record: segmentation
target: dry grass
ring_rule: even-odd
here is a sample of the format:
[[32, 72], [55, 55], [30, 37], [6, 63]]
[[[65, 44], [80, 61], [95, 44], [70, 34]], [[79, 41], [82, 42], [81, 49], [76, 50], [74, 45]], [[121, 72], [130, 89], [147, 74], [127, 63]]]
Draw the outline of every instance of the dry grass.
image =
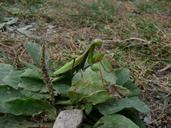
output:
[[[18, 4], [20, 13], [16, 14], [6, 13], [4, 14], [8, 17], [19, 17], [19, 22], [13, 26], [18, 27], [22, 24], [24, 25], [32, 23], [37, 23], [34, 31], [34, 35], [38, 35], [47, 38], [49, 44], [49, 51], [52, 59], [63, 62], [84, 51], [85, 49], [92, 39], [101, 38], [105, 43], [103, 49], [110, 57], [112, 59], [114, 65], [124, 67], [128, 67], [131, 71], [133, 77], [142, 90], [142, 97], [149, 105], [152, 111], [147, 117], [151, 121], [147, 123], [148, 128], [155, 128], [159, 127], [164, 128], [170, 128], [171, 124], [170, 111], [171, 90], [170, 82], [171, 71], [169, 68], [161, 73], [157, 72], [165, 67], [170, 63], [171, 65], [171, 17], [171, 2], [163, 1], [157, 1], [153, 2], [144, 0], [140, 2], [124, 1], [120, 1], [114, 0], [99, 2], [101, 0], [84, 0], [80, 2], [79, 0], [66, 0], [62, 1], [50, 0], [34, 11], [29, 12], [29, 9], [23, 10], [20, 10], [20, 6], [23, 9], [23, 5]], [[18, 35], [14, 36], [13, 32], [6, 31], [0, 33], [0, 42], [8, 47], [15, 46], [15, 42], [22, 43], [30, 40]], [[137, 40], [123, 41], [132, 37], [141, 39], [151, 43], [145, 45], [144, 42]], [[4, 50], [7, 54], [11, 55], [10, 51], [0, 45], [0, 48]]]

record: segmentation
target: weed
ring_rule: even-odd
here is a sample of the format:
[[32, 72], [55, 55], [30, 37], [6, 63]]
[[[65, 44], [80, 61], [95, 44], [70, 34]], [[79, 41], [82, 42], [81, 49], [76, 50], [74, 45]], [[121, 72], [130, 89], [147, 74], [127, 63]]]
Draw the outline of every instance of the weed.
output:
[[[53, 25], [56, 32], [54, 36], [57, 37], [52, 39], [56, 46], [49, 50], [52, 56], [58, 54], [60, 58], [65, 58], [59, 60], [68, 60], [67, 57], [71, 59], [71, 52], [76, 53], [79, 48], [75, 47], [80, 40], [86, 45], [88, 40], [99, 37], [105, 40], [114, 40], [114, 44], [107, 49], [113, 57], [114, 61], [117, 65], [114, 70], [118, 70], [118, 66], [122, 69], [122, 67], [129, 68], [131, 72], [131, 80], [134, 79], [136, 84], [143, 88], [143, 95], [149, 92], [153, 94], [153, 89], [156, 90], [157, 84], [162, 85], [161, 88], [157, 88], [159, 94], [164, 87], [163, 84], [166, 83], [166, 87], [171, 84], [170, 78], [163, 80], [164, 74], [170, 73], [170, 70], [165, 71], [164, 73], [157, 76], [157, 80], [150, 79], [158, 73], [156, 70], [163, 68], [171, 63], [170, 37], [170, 0], [158, 0], [152, 1], [148, 0], [118, 0], [120, 1], [112, 0], [47, 0], [1, 0], [0, 5], [0, 22], [3, 23], [7, 17], [16, 17], [20, 20], [16, 24], [22, 24], [25, 20], [29, 22], [34, 18], [34, 22], [41, 22], [41, 29], [36, 32], [44, 33], [44, 26]], [[96, 99], [96, 97], [90, 96], [90, 91], [99, 88], [94, 85], [93, 81], [98, 82], [94, 74], [90, 77], [90, 69], [85, 69], [81, 72], [81, 76], [84, 75], [84, 79], [77, 79], [80, 75], [80, 69], [75, 72], [74, 76], [70, 76], [75, 68], [75, 61], [71, 61], [70, 64], [73, 70], [69, 70], [69, 77], [63, 79], [59, 82], [57, 77], [57, 82], [51, 81], [54, 85], [55, 101], [57, 108], [62, 105], [62, 110], [66, 107], [76, 107], [84, 109], [86, 114], [90, 112], [93, 117], [98, 117], [90, 110], [86, 110], [86, 103], [91, 106], [91, 109], [97, 109], [107, 113], [111, 111], [106, 111], [106, 106], [100, 108], [95, 105], [97, 102], [101, 102], [107, 97]], [[50, 104], [48, 102], [44, 102], [50, 100], [47, 90], [43, 81], [43, 76], [36, 72], [35, 65], [30, 65], [25, 63], [26, 66], [22, 70], [26, 72], [24, 78], [23, 75], [19, 85], [21, 90], [17, 91], [17, 95], [21, 91], [22, 95], [37, 100], [15, 100], [9, 103], [11, 105], [16, 105], [16, 103], [29, 103], [28, 106], [33, 102]], [[159, 97], [149, 94], [143, 98], [150, 102], [151, 107], [155, 106], [154, 110], [158, 111], [152, 113], [156, 116], [151, 118], [156, 121], [148, 127], [159, 127], [160, 123], [164, 127], [167, 118], [157, 121], [156, 117], [160, 116], [163, 117], [163, 109], [159, 115], [160, 108], [156, 106], [162, 106], [162, 104], [153, 104]], [[2, 46], [0, 53], [0, 63], [12, 63], [14, 59], [11, 59], [14, 55], [9, 48], [3, 48]], [[11, 86], [15, 87], [17, 80], [9, 81], [9, 79], [13, 79], [17, 77], [20, 72], [10, 72], [5, 80], [8, 89], [2, 85], [0, 86], [0, 90], [15, 90]], [[60, 62], [60, 66], [58, 60], [50, 60], [49, 67], [51, 67], [49, 73], [49, 77], [54, 80], [53, 71], [65, 63], [64, 61]], [[114, 90], [124, 90], [126, 89], [111, 86], [105, 90], [99, 92], [96, 96], [105, 96], [107, 89], [114, 96], [121, 96], [121, 91], [114, 95]], [[1, 43], [11, 43], [10, 46], [17, 42], [21, 42], [21, 39], [14, 39], [8, 35], [7, 37], [0, 38]], [[73, 78], [82, 82], [82, 83], [71, 88], [71, 82], [68, 83], [68, 79]], [[120, 42], [115, 44], [115, 40], [124, 40], [132, 37], [139, 38], [148, 42], [133, 40]], [[101, 119], [97, 126], [104, 123], [103, 127], [106, 127], [104, 121], [109, 121], [114, 122], [109, 115], [106, 117]], [[51, 105], [38, 109], [34, 109], [34, 111], [45, 110], [50, 110], [55, 111]], [[98, 70], [98, 65], [94, 64], [92, 69], [96, 71]], [[38, 54], [33, 57], [39, 63]], [[82, 29], [86, 29], [91, 29], [92, 31], [86, 31], [82, 33]], [[2, 127], [4, 119], [0, 120], [0, 127]], [[20, 98], [15, 95], [15, 91], [13, 91], [13, 98]], [[114, 116], [112, 119], [118, 118], [123, 119], [121, 116]], [[103, 82], [106, 81], [111, 82], [112, 80], [104, 78]], [[122, 74], [128, 74], [127, 70], [124, 69]], [[13, 110], [8, 113], [16, 114]], [[93, 122], [87, 126], [92, 127]], [[0, 34], [1, 36], [9, 32], [7, 32]], [[1, 75], [3, 71], [1, 69], [0, 80], [2, 75]], [[10, 85], [10, 82], [14, 82], [15, 84]], [[81, 87], [84, 82], [85, 88]], [[37, 104], [33, 104], [33, 106], [40, 106]], [[74, 48], [70, 47], [71, 42]], [[26, 113], [30, 117], [31, 113]], [[28, 70], [28, 67], [32, 69], [34, 70]], [[37, 77], [32, 75], [38, 74]], [[39, 120], [41, 115], [38, 114]], [[71, 89], [69, 94], [67, 91]], [[4, 91], [0, 91], [0, 95]], [[127, 90], [125, 94], [129, 94]], [[4, 99], [4, 95], [0, 97]], [[77, 102], [78, 98], [81, 102]], [[70, 97], [66, 96], [68, 93]], [[21, 112], [24, 114], [25, 110]], [[133, 6], [129, 6], [130, 3]], [[98, 53], [96, 56], [100, 56]], [[109, 78], [113, 78], [110, 75]], [[2, 102], [0, 101], [0, 107]], [[100, 113], [98, 116], [102, 116]], [[24, 125], [23, 127], [28, 127]]]
[[[40, 54], [40, 48], [38, 44], [32, 43], [27, 44], [27, 51], [33, 59], [33, 61], [38, 61], [38, 59], [35, 59], [36, 54], [41, 55], [41, 61], [39, 65], [35, 65], [22, 61], [21, 62], [25, 64], [25, 68], [21, 69], [15, 70], [12, 65], [6, 64], [0, 64], [0, 72], [1, 70], [0, 80], [1, 84], [0, 89], [0, 109], [0, 113], [9, 113], [14, 116], [27, 116], [29, 117], [45, 113], [48, 117], [49, 121], [55, 119], [55, 110], [59, 111], [60, 106], [63, 105], [62, 109], [70, 107], [76, 107], [82, 108], [87, 116], [94, 110], [98, 110], [98, 113], [93, 115], [98, 121], [93, 121], [92, 127], [98, 128], [102, 126], [103, 127], [117, 126], [122, 128], [124, 123], [124, 127], [127, 125], [131, 126], [131, 128], [137, 128], [140, 124], [129, 118], [123, 114], [118, 113], [128, 108], [132, 109], [131, 111], [127, 110], [125, 111], [129, 111], [130, 115], [134, 115], [136, 118], [140, 118], [134, 113], [140, 112], [145, 113], [149, 111], [149, 109], [138, 97], [140, 93], [139, 89], [134, 84], [130, 76], [128, 68], [113, 69], [109, 61], [104, 58], [104, 54], [96, 51], [95, 50], [96, 47], [101, 47], [102, 43], [101, 40], [95, 40], [91, 45], [86, 51], [85, 53], [77, 57], [60, 68], [56, 69], [50, 76], [48, 70], [46, 67], [46, 60], [47, 62], [46, 56], [45, 45], [43, 45], [42, 49]], [[48, 103], [49, 99], [51, 102], [53, 101], [53, 105]], [[87, 108], [87, 105], [91, 106], [91, 109]], [[12, 120], [17, 124], [19, 122]], [[8, 119], [8, 116], [5, 118]], [[103, 125], [100, 123], [103, 122]], [[120, 123], [118, 122], [123, 121]]]
[[137, 2], [137, 7], [138, 7], [140, 12], [145, 13], [162, 14], [161, 13], [163, 14], [166, 13], [169, 13], [170, 10], [167, 9], [165, 4], [164, 4], [161, 2], [154, 2], [150, 1], [148, 2]]
[[78, 2], [79, 6], [79, 10], [76, 10], [71, 13], [73, 14], [70, 14], [71, 19], [78, 24], [82, 26], [92, 27], [94, 28], [98, 28], [103, 27], [104, 24], [108, 24], [116, 21], [117, 7], [119, 5], [115, 5], [112, 1], [113, 0], [108, 1], [104, 0], [97, 0], [99, 1], [94, 1], [89, 3], [83, 2]]

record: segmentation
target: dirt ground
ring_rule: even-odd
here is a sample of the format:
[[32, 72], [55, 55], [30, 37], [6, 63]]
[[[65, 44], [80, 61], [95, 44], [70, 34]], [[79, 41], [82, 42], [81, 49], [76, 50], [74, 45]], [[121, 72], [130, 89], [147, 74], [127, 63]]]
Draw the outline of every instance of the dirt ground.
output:
[[31, 41], [45, 41], [48, 45], [48, 49], [52, 59], [59, 62], [63, 63], [75, 56], [83, 52], [93, 39], [101, 38], [104, 42], [102, 49], [110, 58], [114, 66], [121, 67], [128, 67], [131, 71], [133, 77], [138, 86], [141, 88], [142, 98], [150, 107], [151, 111], [148, 115], [141, 115], [148, 128], [171, 128], [171, 0], [125, 0], [127, 1], [119, 0], [81, 0], [83, 1], [75, 0], [47, 0], [23, 0], [25, 1], [17, 0], [2, 0], [0, 3], [0, 62], [3, 62], [16, 64], [14, 58], [19, 55], [21, 58], [28, 59], [22, 46], [25, 43]]

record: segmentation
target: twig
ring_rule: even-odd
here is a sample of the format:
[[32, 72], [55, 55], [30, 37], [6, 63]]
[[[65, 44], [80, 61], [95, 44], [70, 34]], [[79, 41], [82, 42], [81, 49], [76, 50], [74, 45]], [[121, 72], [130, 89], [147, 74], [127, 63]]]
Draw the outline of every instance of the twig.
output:
[[2, 43], [0, 43], [0, 46], [2, 46], [12, 50], [14, 54], [16, 54], [14, 49]]
[[159, 70], [158, 72], [160, 72], [160, 73], [165, 71], [171, 68], [171, 64], [168, 64], [167, 66]]
[[133, 40], [137, 40], [138, 41], [145, 42], [142, 44], [150, 44], [151, 42], [144, 39], [133, 37], [123, 40], [120, 41], [122, 42], [127, 42]]
[[20, 64], [18, 63], [20, 63], [19, 54], [20, 53], [19, 50], [16, 50], [15, 60], [14, 64], [15, 62], [15, 66], [17, 70], [18, 69]]
[[135, 37], [130, 37], [130, 38], [122, 40], [118, 39], [114, 40], [116, 39], [106, 40], [103, 41], [112, 41], [116, 43], [120, 43], [125, 42], [125, 43], [129, 41], [135, 40], [136, 41], [144, 42], [143, 45], [147, 45], [151, 44], [151, 42], [147, 40]]
[[33, 40], [42, 40], [42, 38], [40, 37], [34, 36], [30, 36], [26, 34], [21, 32], [17, 29], [13, 30], [16, 32], [17, 32], [26, 37]]
[[164, 118], [165, 118], [165, 116], [167, 115], [163, 114], [159, 116], [148, 124], [155, 124], [160, 120]]
[[166, 36], [165, 32], [160, 29], [155, 23], [154, 25], [158, 30], [158, 31], [162, 33], [165, 38]]

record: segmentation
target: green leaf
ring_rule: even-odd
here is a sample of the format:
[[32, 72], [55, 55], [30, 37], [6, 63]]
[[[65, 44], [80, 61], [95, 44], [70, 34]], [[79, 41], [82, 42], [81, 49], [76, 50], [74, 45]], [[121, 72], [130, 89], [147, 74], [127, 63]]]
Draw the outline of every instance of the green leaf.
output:
[[[67, 74], [69, 73], [70, 75], [76, 71], [80, 71], [79, 70], [84, 68], [84, 65], [87, 59], [88, 58], [92, 58], [94, 53], [95, 48], [102, 45], [102, 42], [100, 41], [97, 41], [93, 42], [89, 48], [88, 48], [84, 54], [78, 57], [74, 60], [71, 61], [67, 63], [62, 67], [61, 68], [56, 70], [54, 73], [55, 76]], [[96, 58], [96, 60], [101, 58], [101, 55], [97, 55], [99, 56], [94, 58]]]
[[4, 107], [4, 103], [9, 100], [19, 98], [22, 96], [20, 92], [18, 91], [20, 90], [16, 90], [6, 85], [2, 85], [4, 86], [0, 86], [0, 112], [6, 112], [6, 108]]
[[112, 115], [108, 115], [103, 117], [95, 124], [93, 128], [139, 128], [136, 124], [129, 119], [122, 115], [116, 114]]
[[53, 124], [51, 123], [39, 122], [41, 123], [36, 122], [32, 122], [27, 120], [25, 117], [21, 117], [11, 116], [7, 115], [7, 116], [0, 117], [0, 128], [39, 128], [41, 125], [41, 127], [52, 128]]
[[130, 96], [131, 92], [126, 88], [121, 86], [116, 85], [112, 85], [114, 86], [115, 89], [116, 87], [116, 91], [122, 96]]
[[113, 114], [118, 112], [124, 109], [131, 108], [132, 108], [140, 112], [145, 113], [149, 112], [149, 110], [148, 106], [137, 97], [130, 97], [128, 98], [124, 98], [117, 101], [115, 101], [103, 104], [98, 105], [97, 107], [100, 113], [102, 113], [104, 115]]
[[125, 84], [130, 78], [129, 77], [129, 70], [127, 68], [123, 68], [123, 69], [118, 70], [114, 73], [116, 73], [117, 81], [116, 79], [116, 84], [121, 85]]
[[130, 96], [138, 96], [140, 93], [140, 89], [131, 81], [126, 82], [123, 86], [124, 87], [128, 89], [129, 89], [130, 93], [131, 93]]
[[53, 86], [53, 90], [54, 88], [55, 92], [63, 96], [66, 96], [67, 95], [71, 85], [71, 78], [67, 76], [66, 77], [62, 76], [58, 76], [60, 77], [56, 77], [56, 78], [52, 80]]
[[145, 128], [145, 125], [142, 119], [140, 119], [140, 117], [137, 111], [133, 109], [124, 109], [123, 111], [119, 112], [121, 114], [125, 116], [131, 120], [141, 128]]
[[[75, 86], [73, 85], [78, 84], [79, 81], [80, 83], [80, 84], [84, 85], [84, 83], [86, 84], [90, 84], [97, 85], [101, 88], [103, 88], [103, 80], [101, 79], [102, 77], [100, 73], [100, 71], [94, 71], [90, 68], [92, 67], [87, 68], [85, 71], [80, 70], [82, 71], [80, 71], [76, 74], [75, 75], [72, 80], [72, 85]], [[83, 92], [84, 94], [84, 91]]]
[[69, 96], [73, 102], [79, 102], [83, 100], [90, 103], [95, 104], [93, 105], [104, 102], [112, 98], [112, 95], [110, 95], [105, 87], [105, 83], [103, 83], [104, 81], [102, 79], [101, 73], [98, 71], [96, 72], [91, 69], [92, 68], [88, 68], [83, 72], [81, 71], [79, 72], [73, 77], [72, 86], [70, 89]]
[[54, 119], [56, 115], [56, 109], [51, 105], [46, 102], [43, 101], [30, 98], [28, 99], [18, 99], [8, 100], [5, 104], [6, 110], [7, 108], [8, 113], [10, 113], [17, 116], [22, 115], [30, 116], [44, 112], [47, 114], [50, 119]]
[[31, 69], [35, 69], [36, 71], [40, 69], [35, 65], [34, 64], [23, 61], [21, 61], [23, 65], [27, 68]]
[[110, 60], [104, 58], [100, 63], [101, 63], [105, 71], [109, 73], [112, 72], [113, 72], [113, 68], [111, 62], [110, 64]]
[[33, 69], [30, 68], [26, 69], [25, 70], [21, 75], [21, 81], [19, 85], [19, 87], [23, 88], [23, 89], [35, 92], [41, 91], [39, 92], [47, 92], [46, 86], [45, 85], [43, 81], [41, 72], [37, 69]]
[[20, 82], [19, 87], [23, 88], [23, 89], [35, 92], [41, 91], [42, 92], [47, 92], [46, 86], [45, 85], [43, 81], [44, 80], [31, 78], [24, 77], [22, 78], [21, 79], [21, 84]]
[[26, 70], [21, 74], [21, 77], [24, 77], [38, 79], [42, 79], [42, 75], [40, 71], [37, 69], [38, 70], [29, 68], [28, 69], [24, 69]]
[[[111, 64], [110, 64], [108, 60], [103, 59], [100, 63], [97, 63], [91, 66], [92, 70], [96, 72], [100, 71], [101, 75], [101, 80], [102, 78], [104, 82], [105, 81], [109, 88], [109, 90], [110, 92], [112, 87], [113, 89], [122, 96], [132, 96], [137, 95], [139, 94], [139, 90], [138, 89], [129, 79], [129, 70], [124, 68], [125, 69], [122, 69], [114, 71]], [[121, 85], [123, 86], [120, 86]]]
[[91, 104], [87, 104], [89, 103], [83, 105], [83, 110], [84, 108], [85, 112], [87, 115], [90, 114], [93, 108], [93, 105]]
[[104, 59], [100, 62], [92, 65], [91, 68], [93, 71], [98, 72], [99, 70], [101, 77], [101, 79], [105, 81], [106, 82], [108, 83], [106, 84], [113, 85], [111, 84], [116, 84], [116, 79], [117, 79], [114, 71], [110, 64], [107, 62], [108, 61]]
[[22, 95], [26, 97], [35, 99], [39, 100], [43, 100], [48, 98], [49, 96], [49, 94], [42, 93], [38, 92], [40, 93], [36, 92], [33, 92], [28, 90], [22, 90], [20, 91]]
[[0, 127], [3, 128], [24, 128], [22, 127], [28, 128], [26, 125], [25, 123], [25, 125], [21, 124], [21, 120], [17, 120], [15, 116], [15, 118], [13, 117], [14, 118], [10, 117], [5, 117], [7, 116], [3, 117], [0, 117]]
[[[41, 53], [40, 49], [41, 50], [40, 48], [42, 47], [37, 43], [29, 42], [28, 44], [27, 42], [25, 46], [26, 50], [31, 57], [34, 63], [35, 64], [39, 66], [40, 65]], [[45, 60], [47, 64], [48, 62], [48, 56], [46, 52], [46, 55]]]
[[[138, 91], [133, 88], [132, 85], [125, 85], [120, 86], [116, 84], [117, 82], [118, 81], [122, 81], [118, 83], [122, 84], [126, 83], [129, 79], [129, 70], [127, 69], [117, 70], [115, 73], [114, 70], [113, 71], [112, 66], [106, 61], [108, 60], [102, 60], [101, 62], [94, 64], [90, 67], [83, 71], [78, 72], [73, 78], [72, 83], [72, 87], [71, 87], [69, 95], [70, 95], [72, 101], [79, 102], [83, 100], [87, 100], [85, 101], [95, 104], [93, 105], [104, 102], [110, 99], [109, 97], [113, 96], [113, 98], [118, 97], [118, 95], [125, 96], [129, 96], [134, 95], [132, 94], [136, 92], [131, 92], [133, 91]], [[135, 90], [130, 90], [133, 89]], [[99, 97], [101, 98], [96, 98]], [[110, 95], [109, 93], [110, 91]]]
[[17, 85], [19, 84], [21, 80], [20, 75], [24, 72], [22, 71], [11, 71], [3, 80], [3, 81], [5, 84], [10, 86], [16, 89], [18, 89], [19, 86]]
[[4, 77], [6, 77], [9, 73], [9, 72], [13, 70], [13, 67], [11, 65], [7, 64], [2, 64], [1, 62], [0, 67], [0, 85], [5, 83], [2, 81]]
[[92, 93], [87, 96], [84, 96], [80, 99], [82, 100], [86, 100], [88, 102], [93, 104], [94, 105], [105, 102], [113, 98], [112, 97], [106, 90], [99, 90], [97, 91], [96, 91]]
[[70, 86], [66, 84], [56, 83], [54, 85], [53, 83], [53, 88], [56, 92], [57, 93], [62, 95], [66, 95], [68, 92], [70, 88]]

